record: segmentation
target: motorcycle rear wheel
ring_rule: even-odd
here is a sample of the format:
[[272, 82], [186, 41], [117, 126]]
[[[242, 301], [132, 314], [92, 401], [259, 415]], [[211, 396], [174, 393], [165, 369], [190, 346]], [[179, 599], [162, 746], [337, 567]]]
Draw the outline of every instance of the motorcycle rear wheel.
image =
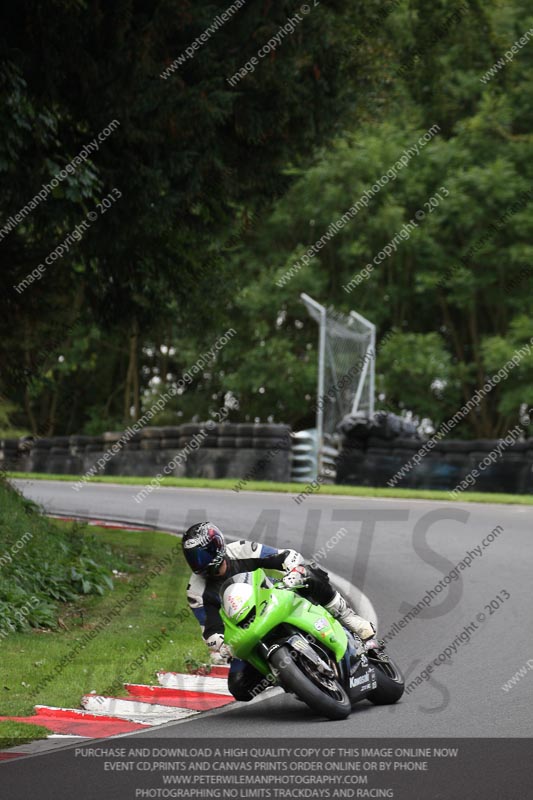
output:
[[270, 658], [270, 663], [278, 673], [279, 680], [284, 689], [297, 695], [313, 711], [332, 720], [339, 720], [344, 719], [350, 714], [351, 704], [348, 695], [342, 686], [336, 681], [332, 681], [334, 689], [321, 686], [321, 677], [317, 672], [315, 680], [311, 678], [309, 668], [305, 669], [298, 664], [298, 656], [287, 646], [282, 646], [273, 652]]
[[387, 662], [383, 662], [378, 659], [369, 659], [370, 663], [374, 668], [376, 677], [377, 688], [368, 695], [367, 699], [376, 705], [394, 704], [400, 699], [404, 692], [404, 679], [402, 673], [395, 663], [389, 657]]

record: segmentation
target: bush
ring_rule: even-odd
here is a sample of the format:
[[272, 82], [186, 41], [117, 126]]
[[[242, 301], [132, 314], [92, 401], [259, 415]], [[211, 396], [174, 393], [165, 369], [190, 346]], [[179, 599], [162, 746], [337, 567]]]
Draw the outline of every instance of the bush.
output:
[[37, 506], [24, 498], [5, 481], [0, 479], [0, 637], [11, 631], [21, 630], [29, 626], [56, 628], [59, 603], [78, 599], [80, 595], [103, 594], [106, 589], [113, 589], [111, 574], [112, 564], [116, 567], [116, 557], [93, 536], [80, 535], [80, 525], [74, 524], [70, 530], [64, 530], [39, 513]]

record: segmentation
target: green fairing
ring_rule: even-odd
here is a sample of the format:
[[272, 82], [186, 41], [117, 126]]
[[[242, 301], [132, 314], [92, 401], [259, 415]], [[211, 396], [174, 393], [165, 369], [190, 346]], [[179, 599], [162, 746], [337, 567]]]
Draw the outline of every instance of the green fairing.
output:
[[[253, 596], [233, 618], [229, 618], [222, 607], [220, 613], [225, 626], [224, 640], [231, 648], [235, 656], [250, 663], [266, 676], [271, 670], [267, 662], [254, 651], [258, 642], [265, 638], [272, 629], [283, 623], [289, 624], [311, 636], [334, 653], [336, 661], [340, 661], [344, 655], [347, 647], [347, 636], [340, 623], [323, 607], [309, 602], [289, 589], [272, 587], [265, 588], [261, 585], [266, 576], [262, 569], [257, 569], [252, 574]], [[243, 620], [255, 606], [258, 615], [248, 628], [240, 628], [238, 623]], [[326, 619], [330, 626], [319, 631], [315, 626], [320, 619]]]

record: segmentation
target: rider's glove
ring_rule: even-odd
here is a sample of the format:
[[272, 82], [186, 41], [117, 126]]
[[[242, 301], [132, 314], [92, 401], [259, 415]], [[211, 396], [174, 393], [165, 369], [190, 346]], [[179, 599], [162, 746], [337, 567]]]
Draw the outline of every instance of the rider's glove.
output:
[[306, 585], [304, 580], [309, 576], [305, 567], [306, 566], [300, 565], [293, 568], [293, 569], [284, 576], [283, 582], [287, 588], [298, 588]]
[[216, 633], [211, 636], [206, 642], [208, 647], [212, 653], [219, 653], [222, 657], [226, 658], [230, 658], [232, 654], [230, 647], [224, 643], [224, 638], [222, 634]]
[[282, 567], [285, 572], [289, 572], [296, 567], [304, 564], [304, 560], [303, 556], [296, 551], [288, 549], [286, 552], [285, 560], [282, 563]]

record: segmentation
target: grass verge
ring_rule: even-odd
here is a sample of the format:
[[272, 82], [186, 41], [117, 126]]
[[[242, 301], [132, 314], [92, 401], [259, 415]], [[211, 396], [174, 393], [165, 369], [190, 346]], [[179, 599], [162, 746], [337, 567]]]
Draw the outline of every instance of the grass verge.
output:
[[177, 537], [150, 531], [118, 531], [92, 527], [77, 529], [80, 536], [96, 536], [115, 555], [117, 567], [113, 580], [115, 588], [102, 595], [89, 595], [60, 605], [60, 630], [34, 629], [11, 633], [2, 643], [2, 680], [0, 688], [0, 716], [12, 715], [23, 716], [31, 714], [35, 703], [79, 708], [81, 696], [92, 691], [98, 694], [127, 695], [121, 683], [154, 683], [157, 669], [185, 671], [189, 662], [207, 662], [208, 653], [200, 635], [199, 627], [188, 607], [185, 592], [189, 575]]
[[2, 721], [0, 724], [0, 749], [4, 749], [27, 743], [40, 739], [45, 739], [49, 733], [49, 730], [43, 726], [11, 721]]
[[76, 524], [61, 529], [41, 514], [36, 506], [17, 492], [5, 480], [0, 480], [0, 645], [10, 633], [31, 627], [52, 628], [57, 626], [58, 607], [61, 602], [74, 601], [79, 595], [100, 594], [113, 587], [108, 549], [93, 537], [79, 537]]
[[[339, 485], [321, 485], [319, 493], [323, 495], [337, 495], [359, 497], [418, 499], [462, 503], [466, 502], [533, 505], [533, 495], [522, 495], [499, 493], [464, 492], [456, 499], [451, 498], [446, 490], [432, 490], [393, 488], [385, 488]], [[162, 478], [161, 486], [166, 487], [231, 490], [240, 482], [236, 479], [170, 478]], [[304, 491], [305, 484], [261, 481], [250, 481], [241, 487], [239, 491], [253, 491], [286, 493], [297, 495]], [[89, 482], [142, 486], [150, 483], [152, 477], [108, 476], [94, 476]], [[80, 481], [80, 475], [76, 476], [35, 473], [9, 472], [7, 477], [30, 480], [53, 480], [75, 482]]]

